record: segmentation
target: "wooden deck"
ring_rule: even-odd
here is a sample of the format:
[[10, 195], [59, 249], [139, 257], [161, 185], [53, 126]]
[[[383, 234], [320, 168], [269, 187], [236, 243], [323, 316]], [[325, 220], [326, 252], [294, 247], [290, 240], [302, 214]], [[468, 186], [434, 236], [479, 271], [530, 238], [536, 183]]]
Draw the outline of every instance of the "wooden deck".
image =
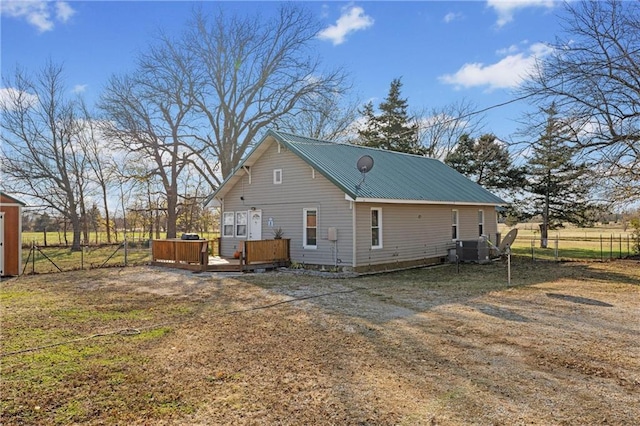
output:
[[289, 247], [289, 240], [271, 240], [245, 241], [241, 255], [238, 259], [219, 256], [220, 239], [213, 241], [213, 256], [209, 254], [209, 242], [205, 240], [185, 240], [172, 239], [168, 240], [153, 240], [152, 251], [153, 258], [151, 265], [164, 267], [175, 268], [206, 272], [246, 272], [261, 269], [272, 269], [290, 264]]

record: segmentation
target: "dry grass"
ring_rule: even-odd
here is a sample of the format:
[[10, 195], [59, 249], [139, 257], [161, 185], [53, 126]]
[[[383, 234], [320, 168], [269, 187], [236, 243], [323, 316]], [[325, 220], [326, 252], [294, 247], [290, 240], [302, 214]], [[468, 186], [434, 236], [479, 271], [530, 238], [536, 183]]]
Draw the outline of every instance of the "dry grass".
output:
[[[514, 285], [507, 289], [505, 264], [463, 265], [459, 273], [451, 266], [340, 280], [277, 273], [225, 277], [145, 267], [98, 270], [19, 278], [1, 283], [2, 363], [1, 424], [444, 424], [633, 424], [640, 416], [640, 361], [637, 337], [640, 333], [640, 262], [550, 264], [515, 260], [513, 267]], [[17, 351], [66, 341], [70, 343], [22, 353]]]

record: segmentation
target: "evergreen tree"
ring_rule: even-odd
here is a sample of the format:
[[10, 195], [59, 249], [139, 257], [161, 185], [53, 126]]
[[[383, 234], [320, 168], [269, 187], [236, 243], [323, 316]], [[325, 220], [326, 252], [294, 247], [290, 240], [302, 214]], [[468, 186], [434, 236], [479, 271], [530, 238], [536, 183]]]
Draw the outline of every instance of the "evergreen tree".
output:
[[589, 212], [593, 209], [587, 200], [589, 186], [586, 181], [588, 170], [586, 164], [573, 161], [577, 150], [572, 147], [570, 142], [575, 138], [569, 127], [558, 118], [554, 104], [549, 108], [542, 111], [547, 115], [545, 128], [533, 150], [532, 157], [528, 160], [529, 170], [529, 182], [526, 188], [531, 195], [527, 198], [526, 203], [529, 207], [529, 216], [542, 215], [542, 222], [540, 226], [541, 236], [541, 248], [547, 248], [548, 230], [562, 226], [564, 221], [581, 226], [589, 224]]
[[511, 157], [506, 146], [498, 141], [493, 134], [486, 134], [475, 140], [467, 134], [463, 134], [459, 139], [455, 150], [445, 158], [445, 163], [486, 188], [494, 190], [518, 190], [524, 185], [524, 169], [513, 166]]
[[379, 104], [378, 108], [380, 113], [375, 115], [373, 104], [370, 102], [364, 106], [361, 112], [365, 120], [364, 128], [358, 131], [360, 145], [413, 154], [424, 155], [424, 149], [420, 146], [418, 135], [419, 128], [417, 123], [409, 116], [407, 99], [401, 97], [402, 82], [398, 77], [391, 82], [389, 92], [384, 101]]

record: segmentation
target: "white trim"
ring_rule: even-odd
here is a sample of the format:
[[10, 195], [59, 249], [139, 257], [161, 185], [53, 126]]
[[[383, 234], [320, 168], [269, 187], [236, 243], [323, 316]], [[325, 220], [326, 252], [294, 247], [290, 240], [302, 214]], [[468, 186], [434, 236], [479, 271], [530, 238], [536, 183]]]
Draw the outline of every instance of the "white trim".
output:
[[22, 218], [23, 206], [19, 206], [18, 209], [18, 242], [19, 246], [18, 255], [19, 260], [18, 261], [18, 275], [19, 277], [22, 273]]
[[[5, 240], [5, 212], [0, 210], [0, 276], [5, 276], [4, 272], [6, 268], [5, 259], [5, 251], [6, 247]], [[18, 270], [22, 269], [21, 268], [22, 263], [21, 260], [18, 264]], [[22, 243], [20, 241], [20, 248], [19, 252], [21, 252]]]
[[351, 198], [348, 194], [345, 194], [345, 200], [350, 201], [364, 203], [373, 203], [404, 204], [440, 205], [474, 206], [506, 206], [506, 203], [476, 202], [452, 201], [442, 201], [424, 200], [402, 199], [371, 198], [364, 198], [358, 197], [355, 199]]
[[[318, 222], [318, 208], [303, 208], [303, 242], [302, 240], [303, 245], [303, 249], [310, 249], [315, 250], [318, 246], [318, 237], [319, 239], [318, 230], [319, 229]], [[314, 211], [316, 215], [316, 227], [315, 225], [316, 233], [316, 245], [307, 245], [307, 212]]]
[[[234, 234], [235, 238], [244, 238], [246, 239], [248, 235], [248, 229], [249, 215], [248, 211], [237, 211], [236, 210], [235, 215]], [[238, 220], [238, 215], [244, 213], [245, 223], [241, 225]], [[237, 229], [238, 231], [238, 226], [242, 226], [243, 225], [245, 226], [245, 231], [244, 235], [240, 234], [238, 234]]]
[[352, 241], [353, 239], [352, 248], [352, 267], [355, 268], [357, 263], [357, 231], [356, 226], [357, 222], [356, 217], [357, 217], [356, 212], [356, 205], [350, 200], [350, 206], [352, 213]]
[[282, 184], [283, 178], [283, 173], [282, 169], [274, 169], [273, 172], [273, 184]]
[[[229, 212], [224, 212], [222, 213], [221, 230], [221, 237], [224, 238], [233, 238], [235, 234], [235, 214], [234, 210]], [[225, 226], [229, 226], [225, 224], [225, 215], [231, 215], [232, 219], [231, 228], [231, 233], [226, 235], [225, 230]]]
[[377, 212], [378, 227], [378, 244], [374, 246], [372, 240], [370, 241], [371, 245], [371, 249], [383, 249], [383, 236], [382, 213], [382, 207], [372, 207], [370, 210], [370, 230], [373, 231], [373, 225], [372, 221], [373, 217], [372, 213], [375, 211]]
[[[455, 224], [456, 229], [456, 233], [455, 238], [452, 233], [452, 240], [454, 241], [459, 239], [460, 235], [460, 230], [459, 223], [460, 215], [459, 210], [455, 209], [451, 209], [451, 220], [452, 218], [451, 225], [451, 232], [453, 227]], [[453, 215], [455, 211], [455, 218], [456, 220], [454, 224], [453, 220]]]
[[246, 165], [242, 167], [242, 168], [248, 176], [249, 178], [249, 182], [247, 183], [251, 184], [252, 182], [252, 177], [250, 169], [250, 166], [246, 166]]

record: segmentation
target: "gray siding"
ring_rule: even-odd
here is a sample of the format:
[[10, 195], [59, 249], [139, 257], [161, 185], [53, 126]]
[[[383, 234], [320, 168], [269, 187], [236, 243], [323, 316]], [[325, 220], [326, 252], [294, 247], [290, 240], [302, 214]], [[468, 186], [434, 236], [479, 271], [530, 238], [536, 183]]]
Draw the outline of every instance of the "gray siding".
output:
[[[464, 206], [381, 204], [356, 203], [357, 253], [357, 267], [387, 263], [392, 263], [425, 259], [447, 255], [447, 249], [455, 247], [455, 243], [452, 239], [452, 209], [458, 209], [459, 239], [478, 239], [478, 210], [483, 208], [485, 217], [484, 224], [484, 232], [494, 243], [497, 230], [495, 206]], [[379, 249], [371, 249], [371, 210], [374, 206], [382, 209], [382, 233], [383, 247]]]
[[[262, 211], [262, 239], [273, 239], [273, 229], [280, 227], [284, 230], [284, 238], [291, 238], [291, 260], [300, 263], [320, 265], [333, 265], [336, 257], [341, 261], [340, 265], [350, 266], [352, 262], [352, 234], [351, 230], [352, 216], [350, 202], [346, 201], [343, 192], [316, 171], [314, 179], [312, 168], [300, 158], [288, 151], [282, 146], [279, 153], [277, 143], [270, 141], [264, 141], [270, 145], [263, 154], [250, 169], [251, 183], [247, 173], [242, 178], [225, 196], [223, 203], [223, 211], [248, 211], [253, 207]], [[317, 208], [317, 249], [303, 249], [303, 208]], [[222, 256], [231, 256], [240, 244], [237, 238], [222, 237]], [[338, 231], [338, 244], [328, 241], [328, 227], [336, 227]], [[282, 184], [273, 184], [273, 169], [282, 169]]]

